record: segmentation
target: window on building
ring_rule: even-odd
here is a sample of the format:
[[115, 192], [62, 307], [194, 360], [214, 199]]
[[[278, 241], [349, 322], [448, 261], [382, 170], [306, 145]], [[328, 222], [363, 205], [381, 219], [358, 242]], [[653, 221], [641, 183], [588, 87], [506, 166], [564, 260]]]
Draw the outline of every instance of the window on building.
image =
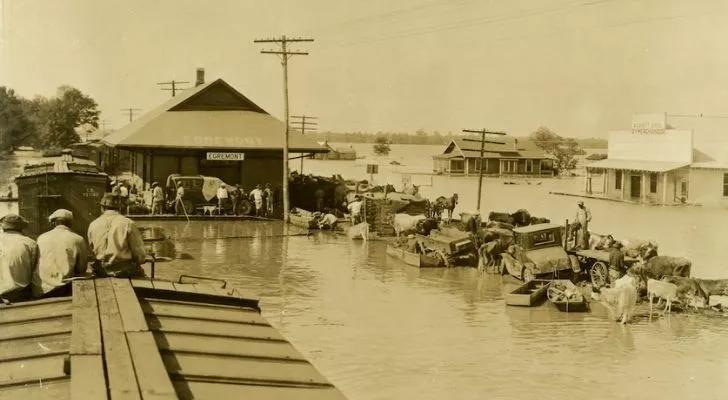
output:
[[724, 173], [723, 186], [723, 196], [728, 196], [728, 173]]
[[615, 189], [620, 190], [622, 189], [622, 172], [621, 170], [617, 170], [616, 172], [615, 170]]
[[503, 168], [502, 169], [502, 173], [517, 173], [517, 160], [503, 160], [502, 163]]
[[657, 193], [658, 174], [656, 173], [651, 173], [650, 176], [650, 193]]
[[525, 169], [526, 173], [532, 173], [533, 171], [533, 160], [527, 159], [529, 160], [525, 160]]

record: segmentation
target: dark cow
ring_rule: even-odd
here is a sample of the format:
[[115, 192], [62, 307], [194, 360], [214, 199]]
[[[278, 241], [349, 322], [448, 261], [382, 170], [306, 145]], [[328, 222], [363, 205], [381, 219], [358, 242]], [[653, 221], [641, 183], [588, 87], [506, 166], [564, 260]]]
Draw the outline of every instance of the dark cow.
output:
[[492, 222], [500, 222], [508, 224], [512, 226], [514, 225], [514, 220], [512, 216], [510, 214], [501, 212], [490, 212], [488, 216], [488, 220]]
[[704, 306], [709, 306], [709, 296], [712, 294], [719, 294], [717, 293], [711, 293], [709, 288], [704, 287], [703, 284], [706, 280], [697, 279], [674, 276], [667, 276], [662, 279], [677, 285], [677, 299], [689, 305], [692, 301], [690, 300], [698, 300], [704, 302]]
[[490, 221], [486, 224], [486, 228], [491, 229], [495, 228], [500, 229], [504, 229], [511, 230], [515, 227], [512, 224], [498, 221]]
[[551, 221], [551, 220], [547, 218], [537, 217], [533, 217], [532, 215], [530, 222], [531, 225], [539, 224], [544, 223], [550, 223]]
[[636, 264], [631, 268], [635, 273], [646, 284], [648, 278], [659, 280], [667, 276], [674, 276], [690, 278], [691, 262], [685, 258], [666, 256], [655, 256], [641, 263]]
[[523, 209], [518, 209], [515, 213], [511, 214], [514, 222], [513, 224], [517, 227], [528, 226], [531, 222], [531, 215], [527, 210]]
[[432, 230], [438, 229], [439, 225], [438, 224], [438, 220], [434, 218], [429, 218], [420, 220], [416, 224], [415, 229], [417, 233], [424, 236], [428, 236]]

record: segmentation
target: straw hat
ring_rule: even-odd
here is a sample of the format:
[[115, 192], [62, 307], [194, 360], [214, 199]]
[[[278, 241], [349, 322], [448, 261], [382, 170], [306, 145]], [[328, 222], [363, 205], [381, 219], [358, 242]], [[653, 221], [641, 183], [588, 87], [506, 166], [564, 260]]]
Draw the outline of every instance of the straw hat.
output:
[[4, 230], [21, 230], [28, 226], [28, 221], [24, 218], [16, 214], [11, 213], [6, 215], [0, 219], [0, 227]]

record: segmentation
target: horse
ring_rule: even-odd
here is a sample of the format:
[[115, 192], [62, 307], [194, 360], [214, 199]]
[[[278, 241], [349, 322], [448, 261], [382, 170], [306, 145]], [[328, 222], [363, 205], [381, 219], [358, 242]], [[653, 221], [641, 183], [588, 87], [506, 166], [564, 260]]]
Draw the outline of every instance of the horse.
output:
[[448, 213], [448, 221], [452, 219], [453, 212], [458, 202], [458, 196], [456, 192], [455, 194], [449, 198], [442, 196], [438, 197], [435, 201], [434, 210], [435, 214], [438, 219], [441, 218], [442, 212], [447, 209]]

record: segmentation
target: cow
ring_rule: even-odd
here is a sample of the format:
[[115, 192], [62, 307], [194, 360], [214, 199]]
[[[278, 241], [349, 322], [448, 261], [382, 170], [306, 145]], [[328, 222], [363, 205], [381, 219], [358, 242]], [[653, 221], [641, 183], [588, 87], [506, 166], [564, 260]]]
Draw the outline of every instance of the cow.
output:
[[515, 213], [511, 214], [511, 216], [514, 222], [512, 223], [517, 227], [528, 226], [531, 222], [531, 215], [527, 210], [523, 209], [518, 209]]
[[362, 222], [349, 228], [347, 235], [351, 240], [357, 239], [361, 238], [364, 242], [368, 241], [369, 233], [369, 224], [366, 222]]
[[631, 318], [636, 307], [637, 297], [637, 289], [635, 283], [635, 279], [628, 275], [616, 281], [613, 288], [597, 288], [593, 286], [591, 297], [607, 308], [610, 315], [610, 319], [617, 321], [621, 321], [622, 324], [626, 324]]
[[530, 219], [530, 224], [533, 225], [545, 223], [550, 223], [551, 221], [551, 220], [547, 218], [537, 217], [533, 217], [533, 215]]
[[705, 300], [706, 306], [710, 305], [709, 304], [709, 296], [714, 295], [728, 296], [728, 279], [694, 279], [700, 289], [703, 293]]
[[512, 224], [504, 222], [498, 221], [490, 221], [486, 223], [486, 228], [489, 229], [502, 229], [511, 230], [515, 227]]
[[507, 213], [499, 212], [490, 212], [488, 216], [488, 221], [491, 222], [499, 222], [507, 224], [513, 226], [515, 221], [511, 215]]
[[589, 249], [597, 250], [610, 249], [615, 242], [612, 235], [608, 235], [604, 236], [595, 234], [590, 232], [589, 239]]
[[655, 256], [649, 259], [639, 262], [630, 269], [646, 283], [648, 278], [659, 280], [666, 276], [675, 276], [689, 278], [691, 269], [691, 262], [683, 257], [660, 256]]
[[666, 313], [671, 313], [672, 300], [675, 300], [677, 296], [678, 286], [667, 281], [648, 279], [647, 282], [647, 290], [650, 306], [650, 312], [649, 316], [651, 321], [653, 310], [653, 300], [656, 296], [658, 299], [657, 307], [661, 304], [662, 299], [666, 299], [666, 306], [663, 312], [663, 316]]
[[697, 279], [675, 276], [664, 276], [662, 280], [676, 285], [677, 287], [676, 300], [686, 305], [690, 305], [697, 309], [699, 304], [701, 307], [708, 306], [709, 297], [700, 286]]
[[391, 216], [391, 224], [395, 231], [397, 238], [403, 233], [409, 232], [415, 230], [419, 221], [426, 219], [425, 215], [410, 216], [412, 215], [398, 213]]
[[424, 236], [428, 236], [431, 232], [431, 231], [439, 228], [439, 223], [437, 219], [431, 218], [427, 218], [425, 219], [421, 219], [416, 222], [415, 229], [417, 233]]

